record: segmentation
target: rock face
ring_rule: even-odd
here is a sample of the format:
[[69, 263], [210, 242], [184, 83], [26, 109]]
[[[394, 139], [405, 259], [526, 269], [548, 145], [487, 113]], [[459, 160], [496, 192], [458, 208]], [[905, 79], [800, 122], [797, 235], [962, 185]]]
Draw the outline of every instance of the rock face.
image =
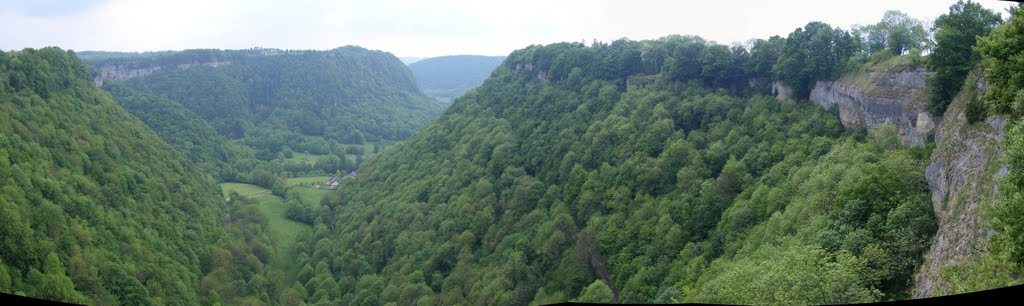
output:
[[965, 88], [949, 108], [935, 131], [936, 146], [926, 170], [926, 177], [932, 192], [932, 203], [939, 228], [929, 250], [924, 256], [924, 262], [914, 278], [913, 298], [920, 298], [946, 294], [946, 284], [938, 277], [945, 266], [973, 260], [987, 250], [987, 242], [993, 233], [990, 226], [984, 223], [987, 203], [991, 203], [996, 193], [996, 180], [1006, 174], [1006, 167], [1001, 163], [1002, 149], [1000, 142], [1004, 134], [1006, 117], [994, 117], [968, 126], [963, 111], [964, 101], [978, 98], [981, 93], [973, 88]]
[[[97, 67], [97, 72], [94, 76], [94, 82], [97, 87], [102, 86], [103, 82], [107, 80], [123, 81], [133, 78], [145, 76], [166, 67], [158, 65], [146, 66], [140, 66], [120, 64], [115, 65], [105, 65]], [[217, 67], [223, 65], [230, 64], [230, 61], [206, 61], [208, 62], [192, 61], [194, 62], [175, 65], [171, 66], [180, 69], [187, 69], [196, 66], [202, 66]]]
[[[934, 135], [935, 146], [924, 174], [932, 193], [932, 204], [938, 226], [938, 230], [914, 279], [913, 298], [921, 298], [947, 294], [949, 290], [940, 275], [946, 266], [977, 260], [987, 249], [988, 240], [993, 234], [992, 228], [985, 220], [986, 209], [995, 197], [998, 179], [1006, 175], [1007, 170], [1001, 159], [1003, 154], [1001, 144], [1007, 119], [1003, 117], [992, 117], [983, 122], [968, 125], [963, 110], [968, 101], [979, 99], [986, 87], [984, 80], [976, 77], [964, 87], [941, 118], [934, 118], [925, 109], [925, 80], [931, 73], [922, 69], [891, 72], [862, 71], [847, 75], [837, 81], [818, 81], [809, 98], [826, 109], [836, 108], [842, 124], [848, 128], [866, 128], [885, 123], [894, 124], [899, 130], [903, 143], [909, 145], [923, 145], [929, 135]], [[773, 88], [774, 92], [781, 94], [784, 90]]]
[[895, 72], [877, 72], [871, 71], [863, 72], [835, 81], [818, 81], [810, 93], [810, 99], [827, 109], [838, 108], [840, 119], [844, 127], [852, 129], [869, 127], [884, 123], [894, 124], [899, 130], [903, 143], [909, 145], [922, 145], [935, 126], [934, 119], [924, 108], [925, 94], [925, 78], [931, 74], [923, 69]]
[[792, 98], [792, 90], [787, 86], [783, 84], [779, 81], [774, 81], [771, 85], [771, 92], [775, 95], [777, 100], [783, 100]]

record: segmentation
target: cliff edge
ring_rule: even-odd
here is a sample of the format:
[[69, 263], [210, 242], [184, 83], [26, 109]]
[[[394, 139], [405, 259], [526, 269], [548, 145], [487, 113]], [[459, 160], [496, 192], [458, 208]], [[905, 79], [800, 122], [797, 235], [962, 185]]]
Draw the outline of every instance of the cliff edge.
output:
[[923, 69], [911, 69], [896, 71], [868, 67], [860, 71], [849, 74], [836, 81], [818, 81], [810, 93], [810, 99], [826, 109], [838, 108], [839, 117], [844, 127], [851, 129], [866, 128], [887, 122], [897, 127], [904, 145], [922, 145], [935, 128], [935, 120], [925, 109], [925, 78], [933, 74]]

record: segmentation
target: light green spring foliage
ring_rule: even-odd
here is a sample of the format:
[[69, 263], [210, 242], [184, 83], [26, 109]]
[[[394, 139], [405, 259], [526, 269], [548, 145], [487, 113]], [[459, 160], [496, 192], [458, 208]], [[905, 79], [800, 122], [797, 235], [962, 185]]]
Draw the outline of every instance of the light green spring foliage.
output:
[[601, 280], [595, 280], [595, 281], [583, 289], [579, 296], [574, 302], [587, 303], [613, 303], [613, 293], [609, 287]]
[[73, 52], [51, 48], [0, 53], [0, 255], [0, 291], [44, 299], [89, 304], [157, 305], [240, 304], [244, 302], [273, 303], [279, 290], [272, 285], [285, 277], [266, 266], [274, 253], [266, 228], [266, 218], [241, 199], [224, 204], [214, 181], [111, 99], [110, 95], [94, 87], [86, 69]]
[[993, 203], [987, 203], [992, 225], [996, 232], [987, 245], [988, 252], [981, 254], [978, 260], [945, 267], [940, 275], [947, 284], [943, 294], [952, 294], [992, 289], [1020, 284], [1024, 271], [1021, 266], [1024, 262], [1024, 127], [1020, 122], [1024, 111], [1024, 58], [1024, 15], [1024, 9], [1019, 6], [1011, 8], [1011, 15], [1006, 22], [992, 31], [991, 35], [979, 39], [976, 49], [981, 56], [988, 89], [983, 98], [988, 113], [1010, 116], [1003, 142], [1004, 159], [1008, 173], [999, 183], [999, 191]]
[[[525, 304], [586, 299], [603, 294], [603, 284], [623, 302], [686, 301], [760, 303], [839, 303], [906, 298], [911, 276], [935, 231], [922, 162], [928, 151], [902, 147], [895, 128], [887, 125], [850, 138], [834, 116], [807, 102], [781, 101], [750, 93], [741, 74], [700, 74], [701, 63], [718, 63], [713, 56], [730, 57], [734, 65], [753, 67], [741, 53], [708, 52], [702, 61], [691, 62], [687, 54], [701, 54], [707, 45], [700, 38], [675, 36], [653, 41], [619, 41], [587, 47], [577, 44], [536, 46], [514, 52], [482, 86], [457, 99], [447, 112], [415, 136], [387, 150], [362, 168], [358, 179], [331, 195], [314, 227], [314, 234], [304, 241], [300, 265], [310, 266], [298, 281], [313, 294], [308, 303], [360, 304], [364, 303]], [[749, 288], [744, 293], [726, 288]], [[767, 47], [757, 52], [778, 51]]]
[[978, 3], [967, 1], [960, 1], [951, 6], [948, 13], [937, 18], [935, 22], [935, 50], [928, 58], [928, 68], [935, 72], [934, 76], [928, 79], [929, 91], [928, 106], [935, 115], [942, 115], [962, 86], [968, 74], [980, 62], [980, 56], [974, 48], [978, 37], [984, 37], [1002, 21], [997, 13], [984, 8]]
[[[850, 137], [833, 115], [808, 102], [778, 101], [764, 95], [764, 79], [750, 87], [750, 78], [783, 79], [805, 96], [814, 81], [837, 78], [858, 46], [847, 32], [813, 22], [784, 38], [758, 41], [751, 50], [723, 46], [692, 36], [671, 36], [652, 41], [620, 40], [588, 47], [574, 43], [534, 46], [512, 53], [482, 86], [469, 92], [416, 135], [370, 160], [357, 177], [320, 204], [286, 188], [287, 164], [254, 165], [236, 176], [285, 196], [288, 217], [311, 225], [313, 229], [296, 243], [293, 254], [282, 254], [268, 232], [268, 220], [251, 201], [232, 193], [224, 207], [210, 180], [186, 175], [192, 166], [104, 96], [98, 99], [104, 108], [83, 114], [118, 113], [152, 149], [139, 156], [161, 156], [170, 166], [151, 171], [120, 158], [100, 159], [105, 169], [86, 157], [131, 153], [138, 147], [93, 136], [88, 143], [98, 150], [52, 160], [99, 173], [123, 174], [70, 179], [78, 191], [106, 196], [84, 210], [49, 192], [47, 180], [23, 179], [21, 159], [44, 155], [19, 152], [27, 128], [7, 126], [0, 152], [0, 171], [11, 171], [0, 202], [0, 247], [22, 254], [54, 254], [58, 261], [36, 255], [5, 256], [0, 267], [0, 288], [41, 296], [41, 279], [63, 285], [56, 299], [79, 301], [83, 295], [100, 303], [268, 304], [361, 305], [535, 304], [570, 300], [638, 302], [845, 303], [906, 298], [911, 276], [935, 231], [922, 164], [928, 150], [902, 148], [895, 127], [883, 126]], [[271, 74], [294, 57], [267, 66], [231, 64], [221, 71], [206, 67], [156, 74], [127, 85], [181, 103], [218, 131], [256, 149], [256, 158], [284, 161], [292, 150], [338, 155], [339, 143], [402, 136], [411, 120], [370, 131], [324, 129], [325, 120], [284, 120], [309, 117], [312, 109], [245, 114], [246, 86], [233, 77], [257, 70], [259, 88], [273, 90]], [[57, 109], [76, 110], [92, 100], [96, 88], [75, 85], [70, 93], [60, 92], [67, 79], [33, 76], [39, 70], [25, 69], [9, 75], [3, 95], [27, 96], [30, 101], [54, 101], [53, 92], [78, 99]], [[153, 230], [117, 225], [106, 231], [89, 231], [90, 211], [110, 222], [156, 219]], [[103, 240], [94, 250], [115, 257], [114, 265], [95, 264], [108, 257], [77, 258], [74, 244]], [[291, 97], [285, 104], [338, 91], [273, 91], [264, 97]], [[154, 249], [171, 259], [115, 260]], [[294, 256], [294, 274], [269, 264], [282, 256]], [[74, 84], [89, 84], [84, 68], [77, 62], [70, 71]], [[37, 146], [50, 149], [83, 144], [57, 139]], [[53, 131], [83, 132], [102, 128], [87, 124]], [[0, 65], [33, 58], [3, 53]], [[312, 83], [298, 75], [286, 81]], [[41, 241], [20, 251], [24, 241]], [[206, 89], [183, 89], [186, 82]], [[26, 67], [46, 67], [37, 61]], [[154, 272], [156, 266], [173, 272]]]
[[[201, 264], [212, 251], [211, 245], [223, 234], [217, 222], [224, 209], [212, 184], [200, 170], [186, 162], [139, 121], [117, 106], [110, 96], [93, 86], [85, 68], [73, 53], [54, 48], [0, 53], [0, 226], [0, 249], [7, 281], [0, 280], [5, 292], [21, 292], [25, 295], [69, 302], [110, 304], [125, 303], [141, 296], [139, 303], [198, 303], [196, 289], [203, 273]], [[126, 274], [130, 280], [117, 280]]]
[[233, 181], [238, 180], [238, 172], [249, 172], [252, 167], [251, 162], [255, 157], [251, 149], [229, 141], [197, 115], [185, 108], [178, 102], [139, 92], [117, 82], [106, 82], [103, 87], [118, 102], [121, 107], [139, 119], [155, 132], [166, 142], [217, 179]]
[[786, 180], [775, 186], [758, 186], [749, 201], [734, 204], [724, 215], [729, 216], [743, 215], [755, 203], [785, 202], [789, 204], [765, 221], [746, 231], [727, 232], [726, 255], [712, 262], [704, 273], [696, 277], [691, 267], [700, 263], [697, 259], [676, 263], [672, 270], [680, 280], [676, 285], [690, 293], [690, 301], [718, 303], [761, 303], [778, 304], [853, 303], [906, 298], [909, 281], [920, 252], [927, 248], [936, 229], [920, 170], [923, 164], [900, 146], [894, 127], [885, 126], [871, 131], [868, 142], [860, 144], [849, 141], [836, 146], [826, 155], [792, 170]]
[[[146, 76], [125, 81], [124, 85], [140, 92], [175, 101], [204, 120], [220, 134], [232, 139], [242, 139], [243, 143], [255, 149], [257, 157], [264, 160], [272, 159], [287, 146], [299, 152], [306, 151], [315, 154], [338, 154], [337, 144], [382, 140], [396, 140], [406, 138], [443, 110], [443, 104], [422, 94], [410, 70], [396, 58], [388, 53], [349, 46], [326, 51], [261, 49], [239, 50], [188, 50], [170, 54], [116, 58], [100, 58], [89, 61], [94, 65], [123, 65], [127, 67], [145, 67], [155, 65], [171, 66]], [[173, 65], [196, 62], [221, 62], [219, 67], [198, 66], [187, 69], [175, 69]]]
[[[286, 178], [304, 176], [343, 175], [356, 169], [363, 159], [373, 155], [381, 143], [404, 139], [442, 111], [443, 104], [420, 93], [409, 70], [390, 54], [353, 47], [344, 47], [327, 51], [286, 51], [266, 49], [238, 50], [190, 50], [178, 52], [141, 54], [116, 54], [88, 57], [93, 65], [120, 65], [128, 69], [158, 65], [165, 68], [148, 75], [121, 82], [107, 80], [103, 87], [112, 94], [122, 107], [140, 119], [167, 142], [219, 181], [249, 183], [269, 189], [282, 198], [287, 190]], [[186, 69], [179, 69], [172, 66], [197, 62], [216, 62], [224, 64], [215, 68], [200, 65]]]

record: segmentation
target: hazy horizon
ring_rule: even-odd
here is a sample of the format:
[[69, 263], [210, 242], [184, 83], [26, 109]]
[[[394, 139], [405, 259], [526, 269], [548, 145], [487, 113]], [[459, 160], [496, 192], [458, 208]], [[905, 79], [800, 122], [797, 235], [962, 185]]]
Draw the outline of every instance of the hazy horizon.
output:
[[[945, 13], [955, 1], [873, 1], [822, 3], [817, 1], [797, 0], [768, 3], [759, 2], [591, 1], [522, 1], [503, 3], [453, 0], [425, 3], [410, 1], [322, 1], [306, 0], [282, 3], [262, 0], [252, 1], [229, 0], [217, 1], [188, 0], [170, 1], [93, 0], [77, 1], [44, 0], [28, 2], [0, 0], [0, 49], [7, 50], [53, 46], [80, 51], [145, 52], [204, 48], [229, 49], [267, 48], [324, 50], [349, 45], [389, 52], [400, 58], [424, 58], [462, 54], [501, 56], [530, 45], [575, 41], [589, 44], [594, 40], [608, 42], [624, 37], [634, 40], [654, 39], [672, 34], [695, 35], [724, 44], [741, 43], [751, 39], [783, 36], [811, 21], [823, 21], [833, 26], [848, 29], [855, 25], [877, 23], [886, 10], [899, 10], [927, 22]], [[1013, 2], [997, 1], [979, 1], [982, 5], [1006, 16], [1005, 10]]]

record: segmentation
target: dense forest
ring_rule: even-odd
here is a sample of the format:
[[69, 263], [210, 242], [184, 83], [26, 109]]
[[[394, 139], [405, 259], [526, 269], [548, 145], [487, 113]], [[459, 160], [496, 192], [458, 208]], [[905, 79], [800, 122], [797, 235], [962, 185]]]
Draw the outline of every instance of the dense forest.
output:
[[973, 115], [976, 121], [992, 116], [1006, 116], [1009, 120], [1003, 141], [1004, 161], [1008, 171], [1000, 183], [996, 199], [988, 204], [990, 208], [989, 222], [994, 234], [980, 260], [948, 266], [943, 270], [945, 277], [952, 280], [952, 293], [970, 292], [1019, 285], [1024, 277], [1024, 220], [1024, 126], [1021, 119], [1024, 114], [1024, 64], [1021, 57], [1024, 52], [1024, 8], [1018, 6], [1011, 9], [1011, 16], [1005, 23], [991, 31], [990, 35], [978, 38], [974, 50], [980, 61], [980, 67], [988, 84], [988, 89], [980, 99], [974, 99], [967, 109], [968, 119]]
[[[256, 218], [238, 213], [240, 206], [224, 204], [214, 181], [111, 99], [110, 95], [93, 86], [88, 70], [71, 51], [49, 48], [0, 53], [0, 179], [0, 255], [0, 291], [73, 303], [146, 305], [151, 304], [204, 304], [214, 287], [233, 300], [244, 292], [239, 286], [259, 274], [268, 255]], [[231, 282], [212, 281], [209, 275], [229, 274]], [[221, 222], [234, 215], [233, 231], [226, 231]]]
[[424, 93], [430, 96], [450, 102], [456, 98], [463, 95], [466, 91], [482, 84], [495, 68], [503, 62], [504, 56], [454, 55], [423, 59], [408, 65], [417, 80], [420, 87]]
[[[899, 11], [887, 11], [879, 22], [847, 30], [812, 21], [787, 34], [728, 46], [696, 36], [672, 35], [653, 40], [535, 45], [515, 51], [481, 75], [487, 80], [446, 104], [421, 94], [414, 73], [390, 54], [351, 46], [321, 52], [265, 49], [77, 53], [53, 47], [0, 53], [0, 292], [82, 304], [177, 305], [533, 305], [563, 302], [630, 303], [835, 304], [910, 299], [914, 276], [939, 229], [925, 169], [937, 144], [933, 138], [918, 146], [904, 146], [896, 127], [885, 123], [866, 129], [845, 129], [837, 113], [808, 100], [816, 83], [864, 71], [930, 70], [926, 110], [938, 117], [965, 100], [965, 128], [1003, 117], [1007, 121], [1002, 160], [1008, 168], [985, 217], [992, 234], [978, 261], [947, 265], [941, 274], [954, 294], [1019, 284], [1024, 274], [1024, 85], [1024, 8], [1015, 7], [1007, 20], [975, 3], [960, 1], [936, 20], [933, 29]], [[301, 185], [356, 170], [360, 171], [330, 191]], [[127, 71], [147, 71], [129, 78], [101, 79]], [[776, 98], [780, 88], [791, 88], [791, 98]]]
[[247, 162], [254, 163], [255, 156], [251, 149], [234, 142], [217, 133], [215, 129], [194, 113], [185, 108], [178, 102], [139, 92], [118, 83], [110, 82], [103, 87], [120, 105], [124, 109], [139, 119], [159, 135], [162, 139], [180, 152], [184, 153], [188, 159], [202, 167], [205, 173], [213, 174], [215, 178], [237, 180], [239, 170], [248, 170], [245, 166], [239, 164]]
[[[92, 65], [94, 75], [122, 107], [140, 119], [167, 142], [219, 181], [251, 183], [272, 190], [276, 195], [286, 196], [286, 178], [304, 176], [341, 175], [355, 170], [369, 152], [362, 145], [370, 143], [376, 152], [388, 144], [404, 139], [442, 111], [444, 104], [420, 93], [409, 70], [390, 54], [353, 47], [344, 47], [326, 51], [302, 51], [254, 48], [249, 50], [189, 50], [178, 52], [125, 53], [121, 52], [89, 52], [83, 58]], [[129, 71], [148, 71], [136, 74]]]
[[905, 148], [891, 125], [848, 134], [833, 115], [806, 101], [778, 101], [765, 95], [775, 79], [793, 87], [798, 99], [805, 99], [815, 81], [838, 78], [845, 71], [898, 56], [918, 65], [923, 40], [887, 44], [902, 37], [884, 31], [911, 33], [920, 22], [882, 20], [882, 50], [870, 49], [861, 36], [814, 21], [787, 36], [754, 41], [751, 48], [725, 46], [693, 36], [672, 36], [650, 41], [617, 40], [609, 44], [562, 43], [514, 51], [483, 85], [458, 98], [442, 117], [364, 166], [363, 174], [324, 203], [332, 213], [317, 221], [318, 230], [307, 242], [308, 267], [305, 288], [329, 288], [329, 294], [308, 302], [350, 304], [413, 303], [527, 304], [565, 301], [602, 302], [849, 303], [909, 298], [910, 279], [937, 230], [923, 168], [931, 146]]
[[[140, 92], [177, 102], [204, 120], [224, 137], [236, 139], [254, 149], [257, 157], [264, 160], [272, 159], [286, 148], [318, 154], [337, 153], [338, 144], [357, 144], [367, 141], [398, 140], [407, 137], [444, 109], [442, 104], [421, 94], [411, 73], [398, 59], [387, 53], [354, 47], [344, 47], [326, 51], [300, 51], [269, 49], [231, 50], [192, 50], [146, 57], [141, 56], [114, 58], [97, 57], [88, 62], [95, 67], [123, 67], [127, 69], [165, 66], [151, 74], [124, 81], [125, 86]], [[212, 62], [223, 63], [216, 67], [201, 65]], [[195, 64], [185, 69], [176, 67]]]

